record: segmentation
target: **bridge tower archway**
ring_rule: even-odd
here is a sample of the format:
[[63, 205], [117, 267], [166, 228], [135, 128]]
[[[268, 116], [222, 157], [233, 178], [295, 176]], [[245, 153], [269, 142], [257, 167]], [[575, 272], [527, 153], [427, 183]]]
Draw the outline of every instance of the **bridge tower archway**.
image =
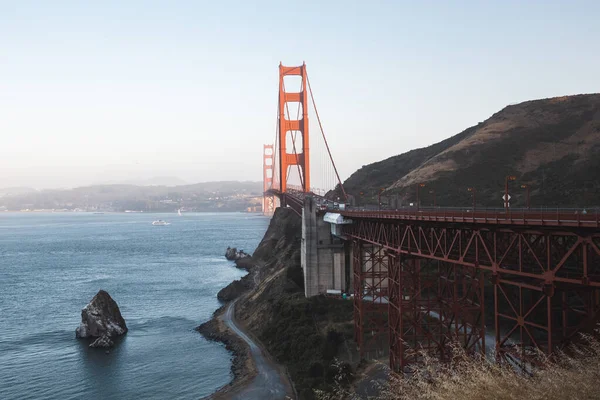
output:
[[276, 206], [275, 196], [271, 193], [266, 193], [273, 188], [274, 176], [274, 159], [275, 157], [274, 152], [275, 150], [273, 144], [265, 144], [263, 150], [263, 192], [262, 211], [264, 215], [273, 216]]
[[[310, 192], [310, 163], [309, 140], [308, 101], [306, 86], [307, 82], [306, 65], [290, 67], [279, 64], [279, 92], [278, 115], [279, 167], [279, 181], [281, 193], [286, 193], [288, 189], [288, 179], [292, 173], [292, 168], [296, 167], [300, 180], [301, 191], [306, 193]], [[286, 76], [301, 76], [301, 86], [299, 92], [287, 92], [284, 81]], [[291, 103], [298, 104], [297, 111], [292, 109]]]

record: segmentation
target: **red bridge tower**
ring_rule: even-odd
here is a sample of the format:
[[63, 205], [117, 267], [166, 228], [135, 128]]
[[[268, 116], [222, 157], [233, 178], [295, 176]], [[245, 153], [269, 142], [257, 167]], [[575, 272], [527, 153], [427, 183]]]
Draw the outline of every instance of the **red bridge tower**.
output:
[[[287, 182], [290, 174], [290, 168], [296, 164], [303, 192], [310, 192], [309, 136], [308, 111], [308, 106], [306, 85], [307, 81], [306, 65], [294, 67], [287, 67], [280, 64], [279, 69], [279, 95], [278, 118], [279, 161], [280, 189], [281, 193], [286, 193], [288, 188]], [[301, 76], [301, 92], [286, 92], [284, 81], [285, 76]], [[290, 113], [290, 103], [299, 103], [296, 119]], [[300, 137], [301, 143], [297, 142]], [[300, 117], [300, 108], [302, 113]]]
[[263, 194], [262, 211], [264, 215], [273, 215], [276, 207], [274, 195], [266, 193], [273, 188], [274, 166], [273, 164], [274, 154], [274, 146], [265, 144], [263, 152]]

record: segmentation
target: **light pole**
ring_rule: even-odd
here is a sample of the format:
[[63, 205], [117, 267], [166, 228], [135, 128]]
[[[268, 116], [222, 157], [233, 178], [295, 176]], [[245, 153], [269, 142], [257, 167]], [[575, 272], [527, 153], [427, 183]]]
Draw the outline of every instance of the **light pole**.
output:
[[468, 191], [472, 193], [472, 205], [473, 211], [475, 211], [476, 205], [476, 190], [474, 187], [470, 187], [469, 186]]
[[436, 196], [435, 189], [434, 191], [433, 189], [428, 192], [433, 195], [433, 206], [435, 209], [436, 205]]
[[504, 201], [505, 211], [508, 212], [509, 205], [508, 183], [510, 181], [515, 181], [517, 177], [510, 175], [505, 177], [505, 192]]
[[527, 184], [523, 184], [522, 183], [521, 188], [527, 189], [526, 190], [527, 197], [526, 204], [527, 209], [530, 209], [530, 186]]
[[417, 209], [418, 211], [420, 207], [419, 200], [419, 187], [425, 187], [425, 184], [423, 183], [419, 183], [416, 188], [417, 194]]

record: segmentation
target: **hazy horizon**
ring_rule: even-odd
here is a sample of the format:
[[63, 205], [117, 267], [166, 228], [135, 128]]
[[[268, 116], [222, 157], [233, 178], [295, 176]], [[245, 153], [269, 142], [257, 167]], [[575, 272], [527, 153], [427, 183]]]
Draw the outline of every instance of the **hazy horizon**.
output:
[[[29, 169], [31, 176], [27, 179], [21, 180], [17, 177], [6, 177], [0, 178], [0, 189], [15, 188], [21, 187], [39, 190], [50, 189], [68, 189], [85, 186], [119, 184], [150, 185], [163, 185], [163, 183], [154, 183], [155, 181], [162, 182], [168, 182], [167, 186], [187, 185], [199, 183], [226, 181], [262, 181], [262, 175], [247, 179], [240, 179], [233, 177], [229, 179], [203, 179], [200, 173], [196, 178], [193, 171], [187, 174], [183, 170], [182, 176], [164, 173], [160, 171], [137, 169], [129, 169], [118, 166], [101, 166], [97, 168], [80, 169], [71, 173], [68, 181], [64, 180], [63, 175], [69, 172], [69, 167], [60, 167], [42, 168], [40, 173], [38, 169], [34, 167]], [[22, 182], [31, 182], [26, 185]]]
[[89, 183], [76, 184], [72, 186], [50, 186], [38, 187], [23, 185], [1, 186], [0, 191], [14, 189], [33, 189], [38, 191], [47, 190], [66, 190], [85, 187], [111, 185], [123, 185], [146, 186], [165, 186], [169, 187], [194, 185], [199, 184], [204, 184], [226, 182], [262, 183], [262, 180], [212, 180], [208, 181], [204, 180], [190, 181], [186, 181], [174, 176], [156, 176], [148, 178], [134, 178], [126, 180], [119, 180], [97, 181]]
[[[598, 92], [599, 53], [593, 51], [600, 38], [600, 3], [591, 1], [493, 2], [458, 1], [451, 4], [432, 2], [366, 2], [340, 1], [287, 4], [276, 2], [144, 1], [88, 3], [66, 1], [0, 1], [0, 187], [64, 188], [116, 181], [146, 180], [155, 177], [173, 177], [189, 183], [227, 180], [258, 181], [262, 180], [262, 144], [273, 143], [277, 100], [278, 64], [299, 65], [305, 60], [324, 128], [343, 181], [361, 166], [440, 141], [482, 121], [509, 104], [547, 97]], [[311, 138], [318, 134], [313, 125]]]

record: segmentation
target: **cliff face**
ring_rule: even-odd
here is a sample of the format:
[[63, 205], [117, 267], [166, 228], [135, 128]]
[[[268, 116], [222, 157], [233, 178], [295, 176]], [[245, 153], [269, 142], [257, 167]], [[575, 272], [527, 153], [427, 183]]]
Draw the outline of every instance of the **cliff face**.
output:
[[262, 334], [261, 327], [275, 322], [275, 317], [272, 312], [273, 302], [290, 297], [303, 297], [303, 277], [300, 265], [301, 218], [290, 209], [278, 208], [272, 218], [269, 226], [260, 244], [254, 253], [253, 258], [256, 264], [255, 274], [258, 284], [245, 300], [238, 305], [242, 321], [255, 333]]
[[510, 191], [513, 198], [510, 204], [516, 207], [525, 205], [525, 190], [519, 187], [523, 184], [530, 185], [532, 206], [587, 206], [600, 204], [600, 94], [589, 94], [530, 101], [506, 107], [485, 121], [446, 140], [428, 147], [410, 151], [364, 167], [354, 173], [344, 184], [346, 190], [357, 198], [368, 197], [381, 188], [387, 189], [384, 195], [398, 195], [405, 203], [416, 201], [415, 185], [426, 182], [426, 188], [420, 193], [421, 205], [430, 205], [434, 197], [428, 192], [433, 189], [436, 194], [436, 204], [444, 206], [461, 206], [471, 204], [467, 187], [476, 187], [478, 203], [485, 206], [500, 207], [506, 175], [515, 175], [517, 179]]
[[314, 399], [314, 389], [329, 390], [338, 371], [338, 367], [333, 365], [334, 357], [342, 360], [346, 369], [350, 369], [350, 363], [358, 361], [355, 348], [351, 343], [353, 337], [352, 302], [327, 298], [321, 296], [308, 299], [304, 298], [303, 276], [300, 264], [301, 218], [289, 209], [278, 208], [262, 241], [253, 255], [257, 286], [237, 302], [236, 317], [250, 332], [262, 342], [270, 354], [279, 363], [286, 367], [298, 393], [300, 399]]

